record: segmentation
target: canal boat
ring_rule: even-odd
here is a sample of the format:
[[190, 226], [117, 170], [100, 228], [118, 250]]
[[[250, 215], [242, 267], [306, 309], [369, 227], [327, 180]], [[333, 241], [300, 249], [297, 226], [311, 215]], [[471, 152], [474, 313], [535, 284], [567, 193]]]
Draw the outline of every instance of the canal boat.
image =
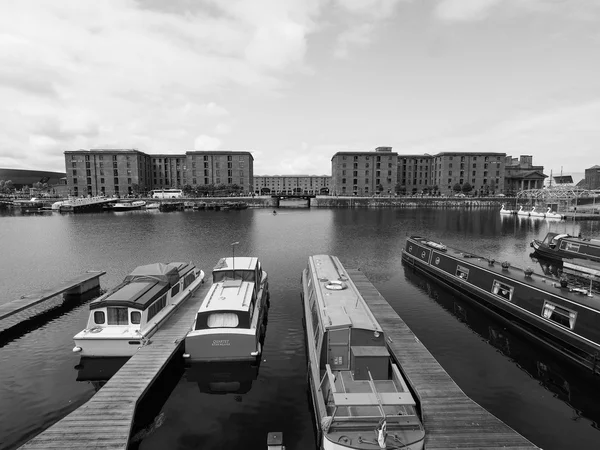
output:
[[534, 254], [544, 257], [544, 258], [559, 261], [569, 260], [575, 258], [593, 261], [600, 262], [600, 240], [579, 237], [575, 237], [565, 233], [561, 234], [549, 231], [543, 240], [534, 239], [529, 245], [534, 249]]
[[198, 311], [192, 326], [185, 339], [185, 351], [184, 356], [189, 362], [210, 361], [254, 361], [261, 357], [262, 342], [266, 329], [267, 311], [269, 298], [268, 277], [257, 257], [229, 257], [220, 259], [212, 272], [212, 284]]
[[86, 328], [74, 336], [75, 346], [72, 350], [84, 357], [105, 357], [132, 356], [139, 348], [150, 343], [150, 338], [183, 302], [188, 299], [204, 280], [204, 272], [190, 263], [175, 262], [167, 264], [157, 263], [138, 267], [126, 277], [122, 283], [90, 303], [90, 312]]
[[544, 275], [535, 274], [531, 268], [521, 269], [514, 267], [508, 262], [498, 263], [494, 260], [448, 247], [445, 253], [429, 245], [430, 239], [418, 236], [409, 237], [402, 252], [402, 259], [413, 267], [430, 275], [456, 290], [467, 295], [492, 311], [506, 317], [526, 331], [534, 338], [550, 345], [577, 363], [594, 371], [600, 373], [600, 305], [597, 295], [587, 287], [570, 285], [565, 280], [557, 281]]
[[122, 211], [139, 210], [146, 206], [146, 202], [141, 200], [137, 200], [139, 201], [127, 201], [119, 202], [115, 203], [113, 207], [112, 208], [113, 211]]
[[309, 257], [307, 266], [302, 273], [302, 298], [308, 366], [308, 380], [318, 434], [319, 448], [323, 450], [371, 449], [389, 449], [406, 448], [420, 450], [424, 447], [425, 432], [417, 412], [417, 405], [399, 368], [392, 358], [386, 346], [386, 335], [350, 277], [337, 257], [328, 255], [317, 255]]

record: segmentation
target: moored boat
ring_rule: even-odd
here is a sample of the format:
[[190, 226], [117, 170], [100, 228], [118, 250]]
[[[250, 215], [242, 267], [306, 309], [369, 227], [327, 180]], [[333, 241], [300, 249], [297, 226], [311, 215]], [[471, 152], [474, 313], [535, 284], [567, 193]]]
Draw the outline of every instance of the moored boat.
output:
[[160, 203], [158, 202], [152, 202], [154, 203], [150, 203], [146, 204], [146, 209], [159, 209], [160, 205]]
[[127, 201], [119, 202], [115, 203], [113, 207], [112, 208], [113, 211], [124, 211], [137, 210], [142, 209], [145, 205], [146, 207], [146, 202], [141, 200], [137, 201]]
[[516, 211], [509, 209], [505, 209], [505, 205], [503, 203], [500, 210], [500, 214], [515, 214], [516, 212]]
[[533, 337], [549, 344], [574, 361], [592, 370], [600, 372], [600, 307], [597, 296], [589, 289], [579, 286], [570, 286], [543, 275], [534, 274], [532, 269], [521, 269], [513, 267], [507, 262], [497, 263], [492, 259], [485, 258], [448, 247], [446, 253], [431, 248], [427, 245], [428, 239], [416, 235], [408, 238], [402, 254], [403, 259], [415, 268], [421, 270], [479, 302], [493, 312], [509, 318], [512, 322], [524, 329]]
[[382, 329], [338, 258], [328, 255], [317, 255], [309, 257], [307, 266], [302, 273], [302, 297], [308, 365], [308, 379], [318, 432], [318, 444], [322, 450], [373, 449], [385, 449], [408, 448], [415, 450], [423, 449], [425, 432], [417, 412], [417, 405], [399, 368], [394, 362], [386, 346], [386, 337]]
[[204, 272], [198, 269], [191, 263], [176, 262], [168, 264], [157, 263], [138, 267], [126, 277], [122, 283], [90, 303], [90, 313], [86, 328], [74, 336], [75, 346], [72, 350], [84, 357], [104, 357], [131, 356], [142, 346], [147, 345], [151, 337], [179, 306], [192, 295], [204, 280]]
[[212, 272], [213, 283], [199, 309], [191, 329], [185, 339], [185, 350], [184, 357], [190, 362], [207, 361], [252, 361], [260, 358], [262, 350], [262, 342], [266, 329], [266, 323], [269, 295], [267, 274], [256, 257], [234, 257], [230, 258], [221, 258]]
[[545, 258], [561, 261], [575, 258], [586, 259], [600, 263], [600, 240], [572, 236], [566, 233], [562, 234], [560, 233], [548, 232], [543, 240], [534, 239], [530, 244], [535, 253]]
[[22, 211], [28, 211], [41, 210], [44, 205], [44, 203], [36, 198], [32, 198], [29, 200], [14, 200], [12, 205], [18, 208]]

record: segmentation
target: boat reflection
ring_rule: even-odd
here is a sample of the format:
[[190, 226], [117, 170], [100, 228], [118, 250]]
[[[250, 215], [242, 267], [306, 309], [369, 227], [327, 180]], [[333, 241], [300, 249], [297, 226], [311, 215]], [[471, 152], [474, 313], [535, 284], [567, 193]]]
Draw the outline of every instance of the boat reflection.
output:
[[548, 347], [528, 338], [527, 334], [502, 319], [491, 314], [484, 309], [426, 277], [407, 269], [404, 273], [408, 282], [416, 286], [490, 344], [533, 378], [539, 381], [542, 386], [571, 407], [576, 415], [592, 420], [594, 427], [600, 428], [600, 404], [597, 400], [600, 396], [600, 377], [594, 376], [592, 372], [584, 370]]
[[227, 394], [245, 394], [249, 392], [252, 386], [254, 380], [258, 378], [259, 369], [261, 360], [256, 361], [206, 362], [198, 362], [190, 363], [186, 368], [185, 377], [188, 382], [195, 382], [203, 393], [224, 395]]
[[77, 373], [76, 381], [85, 382], [89, 382], [94, 388], [96, 392], [119, 370], [129, 359], [129, 357], [91, 358], [87, 357], [81, 357], [79, 364], [75, 366]]

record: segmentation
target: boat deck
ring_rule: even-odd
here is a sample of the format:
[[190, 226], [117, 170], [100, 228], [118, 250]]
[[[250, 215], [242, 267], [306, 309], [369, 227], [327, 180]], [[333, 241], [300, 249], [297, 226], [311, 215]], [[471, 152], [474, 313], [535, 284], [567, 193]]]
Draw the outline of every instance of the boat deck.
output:
[[409, 384], [413, 387], [420, 402], [423, 425], [426, 431], [425, 448], [429, 450], [436, 449], [476, 448], [481, 449], [539, 449], [536, 446], [486, 410], [467, 397], [377, 290], [360, 270], [346, 270], [350, 277], [369, 306], [388, 338], [388, 348], [398, 362]]
[[127, 449], [137, 404], [170, 360], [178, 351], [211, 284], [208, 280], [198, 288], [159, 329], [152, 337], [150, 344], [142, 348], [86, 403], [23, 445], [22, 449], [101, 449], [106, 450]]

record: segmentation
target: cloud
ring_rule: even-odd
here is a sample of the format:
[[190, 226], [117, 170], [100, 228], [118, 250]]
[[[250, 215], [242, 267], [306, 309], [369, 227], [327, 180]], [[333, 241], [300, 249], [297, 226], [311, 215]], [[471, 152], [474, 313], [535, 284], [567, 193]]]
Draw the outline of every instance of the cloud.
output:
[[366, 23], [344, 31], [337, 37], [337, 45], [334, 51], [334, 56], [338, 58], [347, 58], [351, 47], [365, 47], [369, 45], [371, 41], [371, 34], [374, 28], [373, 23]]
[[221, 140], [217, 138], [202, 134], [197, 137], [194, 142], [194, 150], [206, 150], [208, 151], [213, 150], [218, 150], [221, 146]]
[[434, 13], [437, 18], [444, 21], [469, 21], [480, 20], [487, 17], [493, 7], [500, 3], [503, 0], [442, 0], [435, 8]]
[[549, 110], [523, 112], [507, 119], [497, 125], [474, 134], [462, 136], [452, 136], [423, 142], [417, 145], [400, 145], [403, 154], [422, 153], [434, 154], [442, 151], [491, 152], [502, 152], [515, 157], [522, 154], [536, 156], [533, 164], [544, 165], [546, 172], [563, 167], [565, 171], [574, 171], [578, 172], [597, 163], [597, 144], [600, 140], [600, 130], [597, 125], [600, 121], [600, 98], [587, 102], [578, 104], [559, 106]]
[[232, 129], [230, 125], [223, 123], [218, 123], [216, 127], [215, 128], [215, 133], [220, 134], [228, 134], [230, 133]]

